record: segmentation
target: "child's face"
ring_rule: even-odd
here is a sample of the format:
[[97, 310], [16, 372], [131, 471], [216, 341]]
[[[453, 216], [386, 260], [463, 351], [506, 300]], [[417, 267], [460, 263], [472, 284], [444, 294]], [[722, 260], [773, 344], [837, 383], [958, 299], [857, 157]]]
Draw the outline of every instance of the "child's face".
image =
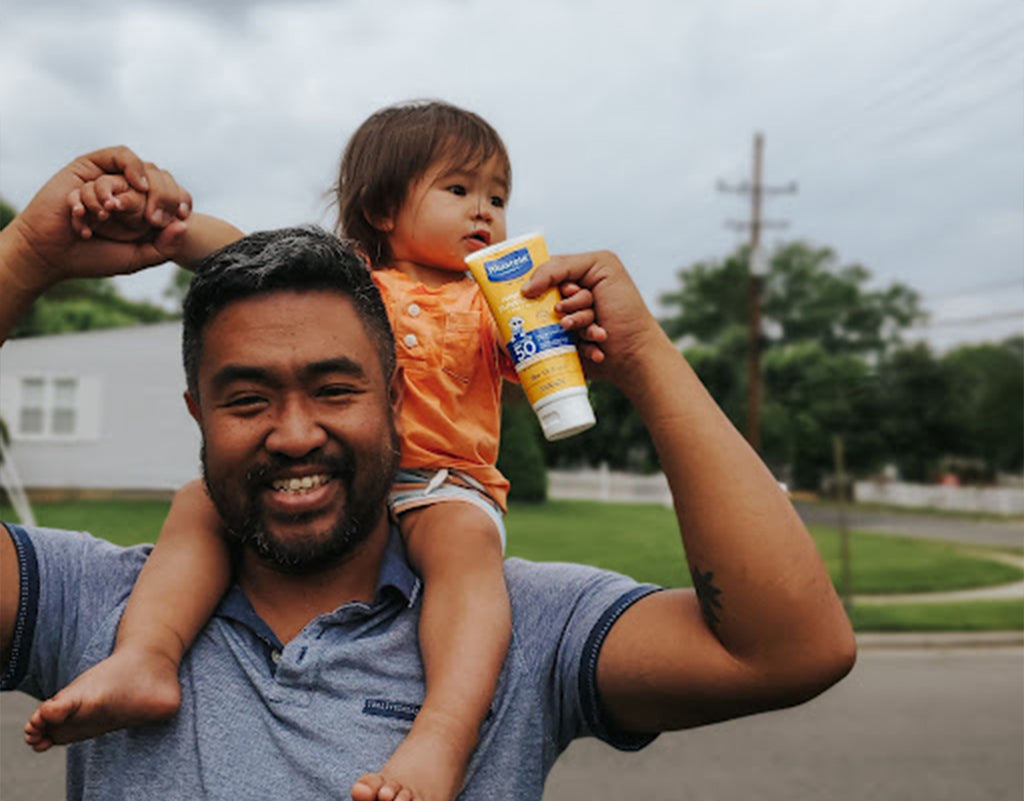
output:
[[505, 203], [507, 195], [507, 177], [498, 158], [494, 158], [470, 168], [445, 161], [432, 165], [420, 179], [412, 183], [402, 205], [396, 214], [385, 222], [395, 266], [463, 272], [467, 269], [464, 260], [467, 255], [506, 238]]

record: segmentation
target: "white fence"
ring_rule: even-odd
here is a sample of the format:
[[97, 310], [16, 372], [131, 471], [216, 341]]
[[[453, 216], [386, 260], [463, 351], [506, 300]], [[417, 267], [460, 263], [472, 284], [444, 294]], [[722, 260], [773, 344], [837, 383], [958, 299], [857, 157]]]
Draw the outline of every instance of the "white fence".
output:
[[962, 487], [905, 483], [894, 481], [857, 481], [854, 487], [854, 496], [857, 502], [876, 503], [913, 508], [929, 508], [946, 510], [988, 513], [1011, 516], [1024, 516], [1024, 490], [1018, 487]]
[[[905, 483], [894, 481], [859, 481], [855, 483], [854, 496], [857, 502], [884, 504], [912, 508], [923, 508], [996, 514], [1010, 516], [1024, 516], [1024, 489], [1017, 487], [956, 487]], [[629, 503], [654, 503], [672, 506], [672, 500], [667, 481], [663, 474], [641, 475], [599, 468], [568, 471], [550, 469], [548, 496], [553, 499], [572, 499], [610, 501]]]
[[672, 506], [672, 501], [667, 480], [663, 474], [643, 475], [614, 471], [604, 467], [596, 469], [586, 469], [570, 471], [548, 470], [548, 496], [553, 499], [573, 499], [611, 501], [627, 503], [654, 503]]

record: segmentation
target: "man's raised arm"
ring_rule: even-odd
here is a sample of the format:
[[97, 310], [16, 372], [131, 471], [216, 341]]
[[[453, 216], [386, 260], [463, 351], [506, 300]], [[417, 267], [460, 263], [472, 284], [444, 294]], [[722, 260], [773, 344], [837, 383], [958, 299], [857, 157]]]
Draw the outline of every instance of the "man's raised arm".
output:
[[[46, 289], [66, 278], [89, 278], [131, 273], [167, 260], [163, 254], [186, 230], [181, 218], [188, 216], [192, 200], [168, 175], [151, 164], [145, 164], [127, 147], [112, 147], [81, 156], [56, 173], [39, 191], [24, 210], [0, 233], [0, 343], [6, 340], [18, 319]], [[151, 241], [132, 243], [80, 238], [71, 228], [68, 195], [104, 173], [124, 174], [133, 188], [148, 192], [146, 218], [155, 230]]]
[[[635, 405], [651, 434], [670, 485], [694, 589], [658, 592], [637, 602], [615, 623], [605, 642], [598, 662], [598, 686], [604, 708], [613, 722], [627, 730], [648, 732], [684, 728], [802, 702], [825, 690], [852, 669], [856, 648], [852, 630], [818, 551], [790, 502], [764, 464], [727, 419], [648, 310], [618, 258], [603, 252], [557, 257], [539, 268], [526, 291], [533, 293], [552, 285], [575, 285], [589, 291], [598, 335], [582, 345], [585, 354], [600, 350], [599, 363], [590, 366], [594, 377], [610, 377]], [[568, 299], [567, 308], [589, 316], [585, 302]]]

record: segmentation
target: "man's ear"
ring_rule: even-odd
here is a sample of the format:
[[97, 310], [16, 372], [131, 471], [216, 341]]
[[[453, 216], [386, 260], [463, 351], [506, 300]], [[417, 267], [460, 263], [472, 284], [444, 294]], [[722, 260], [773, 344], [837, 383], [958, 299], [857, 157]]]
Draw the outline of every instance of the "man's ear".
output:
[[202, 427], [201, 410], [198, 401], [190, 392], [186, 390], [183, 395], [189, 413], [199, 426]]

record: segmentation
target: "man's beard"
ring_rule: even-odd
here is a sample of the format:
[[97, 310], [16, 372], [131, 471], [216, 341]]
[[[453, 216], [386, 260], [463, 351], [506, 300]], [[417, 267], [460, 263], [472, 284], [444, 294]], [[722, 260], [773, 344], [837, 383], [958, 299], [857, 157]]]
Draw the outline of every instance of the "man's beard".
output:
[[[281, 571], [296, 574], [312, 573], [343, 562], [357, 552], [370, 536], [385, 510], [400, 455], [398, 435], [391, 429], [390, 449], [383, 448], [375, 463], [357, 465], [353, 453], [347, 448], [337, 457], [318, 453], [298, 460], [276, 454], [267, 460], [250, 468], [245, 474], [242, 497], [233, 498], [224, 481], [210, 480], [205, 442], [201, 451], [204, 483], [226, 527], [225, 535], [228, 541], [249, 549], [258, 557]], [[276, 537], [269, 528], [259, 497], [276, 475], [299, 465], [317, 467], [344, 486], [344, 505], [340, 517], [326, 530], [308, 532], [306, 536], [287, 538]], [[312, 524], [316, 513], [300, 513], [288, 516], [277, 515], [276, 519], [286, 525]]]

